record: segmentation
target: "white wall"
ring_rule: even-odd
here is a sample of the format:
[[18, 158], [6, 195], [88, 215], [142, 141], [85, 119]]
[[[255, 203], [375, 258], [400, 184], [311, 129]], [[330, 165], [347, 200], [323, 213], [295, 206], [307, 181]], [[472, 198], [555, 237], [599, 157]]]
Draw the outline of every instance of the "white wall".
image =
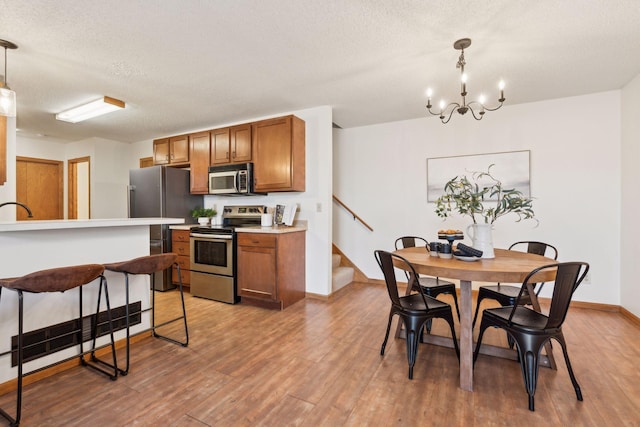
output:
[[372, 255], [375, 249], [391, 250], [397, 237], [408, 234], [419, 235], [435, 240], [439, 228], [465, 228], [471, 221], [458, 217], [443, 221], [434, 214], [434, 204], [426, 202], [426, 159], [432, 157], [454, 156], [520, 150], [531, 150], [531, 188], [536, 216], [540, 223], [538, 227], [531, 221], [517, 223], [510, 217], [501, 218], [494, 225], [494, 245], [503, 248], [518, 240], [537, 240], [550, 242], [558, 247], [561, 261], [580, 260], [591, 264], [591, 283], [582, 285], [575, 295], [576, 300], [620, 305], [620, 91], [613, 91], [585, 96], [503, 107], [500, 111], [489, 113], [479, 122], [469, 117], [454, 116], [446, 126], [433, 117], [334, 131], [333, 174], [333, 192], [375, 229], [373, 233], [358, 224], [342, 208], [334, 207], [333, 241], [369, 277], [383, 279]]
[[637, 164], [640, 157], [640, 109], [640, 74], [622, 89], [622, 147], [621, 151], [622, 191], [621, 218], [621, 305], [631, 312], [636, 316], [640, 317], [640, 287], [637, 282], [640, 275], [640, 264], [637, 259], [638, 247], [638, 238], [640, 234], [640, 225], [637, 214], [640, 210], [640, 169]]

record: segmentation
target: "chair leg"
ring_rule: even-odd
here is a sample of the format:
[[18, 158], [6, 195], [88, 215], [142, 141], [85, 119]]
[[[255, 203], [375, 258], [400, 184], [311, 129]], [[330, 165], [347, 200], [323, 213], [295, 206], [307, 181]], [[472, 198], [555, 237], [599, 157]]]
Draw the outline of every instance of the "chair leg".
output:
[[537, 380], [539, 368], [538, 364], [540, 352], [546, 340], [545, 338], [526, 336], [518, 336], [514, 336], [517, 346], [516, 346], [520, 360], [521, 367], [526, 390], [528, 394], [529, 406], [529, 411], [535, 411], [535, 406], [534, 398], [537, 384]]
[[[480, 311], [480, 306], [481, 302], [484, 298], [484, 296], [481, 296], [479, 290], [477, 301], [474, 317], [472, 323], [472, 329], [474, 328], [477, 320], [478, 315]], [[457, 308], [457, 303], [456, 306]]]
[[409, 366], [408, 377], [409, 379], [413, 379], [413, 368], [415, 364], [417, 353], [417, 341], [418, 339], [416, 331], [407, 327], [407, 334], [406, 343], [408, 362]]
[[[94, 323], [92, 333], [93, 338], [92, 343], [92, 347], [90, 355], [91, 363], [87, 362], [81, 355], [81, 364], [108, 376], [111, 380], [115, 381], [117, 379], [118, 373], [115, 345], [113, 322], [106, 278], [101, 275], [99, 286], [98, 299]], [[100, 309], [103, 287], [105, 297], [106, 309], [109, 327], [112, 356], [112, 363], [106, 362], [100, 359], [95, 355], [97, 335], [98, 335], [98, 316]], [[109, 371], [103, 369], [97, 365], [102, 365], [114, 370], [113, 374]], [[82, 287], [79, 288], [80, 295], [82, 295]], [[80, 308], [80, 316], [82, 319], [82, 311]], [[81, 353], [85, 353], [82, 350], [82, 341], [81, 344]], [[80, 296], [80, 300], [82, 301], [82, 296]]]
[[[180, 268], [178, 264], [173, 264], [177, 268], [179, 283], [179, 287], [182, 309], [182, 316], [169, 320], [159, 325], [155, 325], [155, 287], [152, 287], [152, 332], [154, 337], [160, 338], [173, 343], [186, 347], [188, 346], [189, 338], [185, 304], [184, 299], [183, 287]], [[160, 334], [156, 332], [157, 328], [182, 319], [183, 321], [185, 336], [185, 341], [180, 341]], [[155, 272], [151, 278], [153, 284]]]
[[474, 351], [473, 359], [473, 363], [475, 366], [475, 363], [479, 354], [479, 351], [482, 343], [483, 335], [485, 331], [488, 326], [488, 324], [482, 319], [479, 331], [478, 339], [477, 340], [476, 347]]
[[[389, 335], [391, 325], [393, 316], [394, 315], [393, 310], [391, 310], [389, 316], [388, 324], [386, 330], [385, 337], [381, 347], [380, 355], [384, 357], [384, 354]], [[401, 322], [401, 320], [398, 321]]]
[[555, 337], [561, 345], [563, 352], [565, 361], [574, 389], [576, 393], [577, 400], [583, 401], [583, 399], [580, 387], [575, 376], [571, 365], [566, 347], [566, 343], [563, 336], [561, 331], [560, 334]]
[[[460, 312], [458, 304], [457, 293], [456, 295], [455, 289], [454, 292], [452, 294], [453, 299], [456, 310], [458, 321], [460, 320]], [[475, 322], [475, 319], [474, 320]]]
[[[24, 323], [23, 322], [24, 315], [23, 308], [23, 295], [22, 291], [18, 290], [19, 309], [18, 329], [17, 356], [17, 366], [18, 370], [16, 398], [16, 414], [15, 419], [4, 410], [0, 408], [0, 415], [9, 421], [11, 426], [18, 426], [21, 419], [22, 396], [23, 386], [23, 348], [24, 344], [23, 327]], [[0, 289], [0, 296], [1, 294], [1, 288]]]
[[453, 317], [450, 313], [450, 315], [444, 318], [448, 323], [450, 327], [452, 335], [452, 339], [454, 344], [454, 347], [458, 360], [460, 359], [460, 352], [455, 331]]

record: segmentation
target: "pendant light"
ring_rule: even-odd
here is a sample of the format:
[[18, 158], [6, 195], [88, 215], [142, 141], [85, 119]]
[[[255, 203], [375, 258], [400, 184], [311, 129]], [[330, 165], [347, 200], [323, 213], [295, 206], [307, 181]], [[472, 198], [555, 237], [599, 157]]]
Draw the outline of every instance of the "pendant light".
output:
[[0, 39], [0, 46], [4, 48], [4, 72], [3, 81], [0, 85], [0, 115], [10, 117], [16, 117], [16, 93], [9, 88], [7, 81], [7, 49], [17, 49], [17, 45], [9, 41]]

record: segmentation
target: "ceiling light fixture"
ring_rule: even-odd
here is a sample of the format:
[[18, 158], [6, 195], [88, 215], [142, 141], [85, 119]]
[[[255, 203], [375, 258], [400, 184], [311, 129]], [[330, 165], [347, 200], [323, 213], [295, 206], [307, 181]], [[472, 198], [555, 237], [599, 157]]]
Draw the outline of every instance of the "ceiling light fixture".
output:
[[464, 56], [464, 49], [468, 48], [471, 44], [471, 39], [467, 38], [463, 38], [455, 42], [453, 46], [456, 49], [462, 51], [455, 67], [461, 69], [461, 90], [460, 94], [462, 98], [462, 103], [452, 102], [447, 105], [443, 99], [439, 104], [440, 112], [432, 112], [431, 98], [433, 93], [430, 87], [427, 91], [428, 102], [426, 108], [430, 114], [438, 116], [444, 124], [447, 124], [456, 110], [461, 116], [470, 111], [473, 116], [477, 121], [483, 118], [486, 111], [494, 111], [500, 108], [503, 104], [505, 100], [504, 93], [504, 81], [501, 80], [499, 84], [499, 105], [494, 108], [490, 108], [484, 105], [485, 100], [484, 95], [480, 95], [477, 101], [466, 102], [467, 91], [466, 87], [468, 77], [464, 68], [466, 64]]
[[18, 46], [9, 41], [0, 39], [0, 46], [4, 48], [4, 72], [3, 81], [0, 85], [0, 115], [11, 117], [16, 117], [16, 93], [9, 88], [7, 81], [7, 49], [17, 49]]
[[56, 119], [72, 123], [77, 123], [92, 118], [125, 108], [125, 104], [123, 101], [105, 96], [102, 98], [91, 102], [56, 114]]

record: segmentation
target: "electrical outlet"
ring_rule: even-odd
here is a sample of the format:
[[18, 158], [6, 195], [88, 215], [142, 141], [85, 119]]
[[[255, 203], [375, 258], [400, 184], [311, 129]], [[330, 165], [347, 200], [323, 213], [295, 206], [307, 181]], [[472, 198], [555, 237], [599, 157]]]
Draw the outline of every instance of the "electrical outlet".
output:
[[584, 284], [591, 284], [591, 277], [590, 273], [587, 273], [584, 278], [583, 281]]
[[323, 212], [322, 211], [322, 205], [321, 203], [317, 203], [316, 207], [316, 211], [319, 213]]

